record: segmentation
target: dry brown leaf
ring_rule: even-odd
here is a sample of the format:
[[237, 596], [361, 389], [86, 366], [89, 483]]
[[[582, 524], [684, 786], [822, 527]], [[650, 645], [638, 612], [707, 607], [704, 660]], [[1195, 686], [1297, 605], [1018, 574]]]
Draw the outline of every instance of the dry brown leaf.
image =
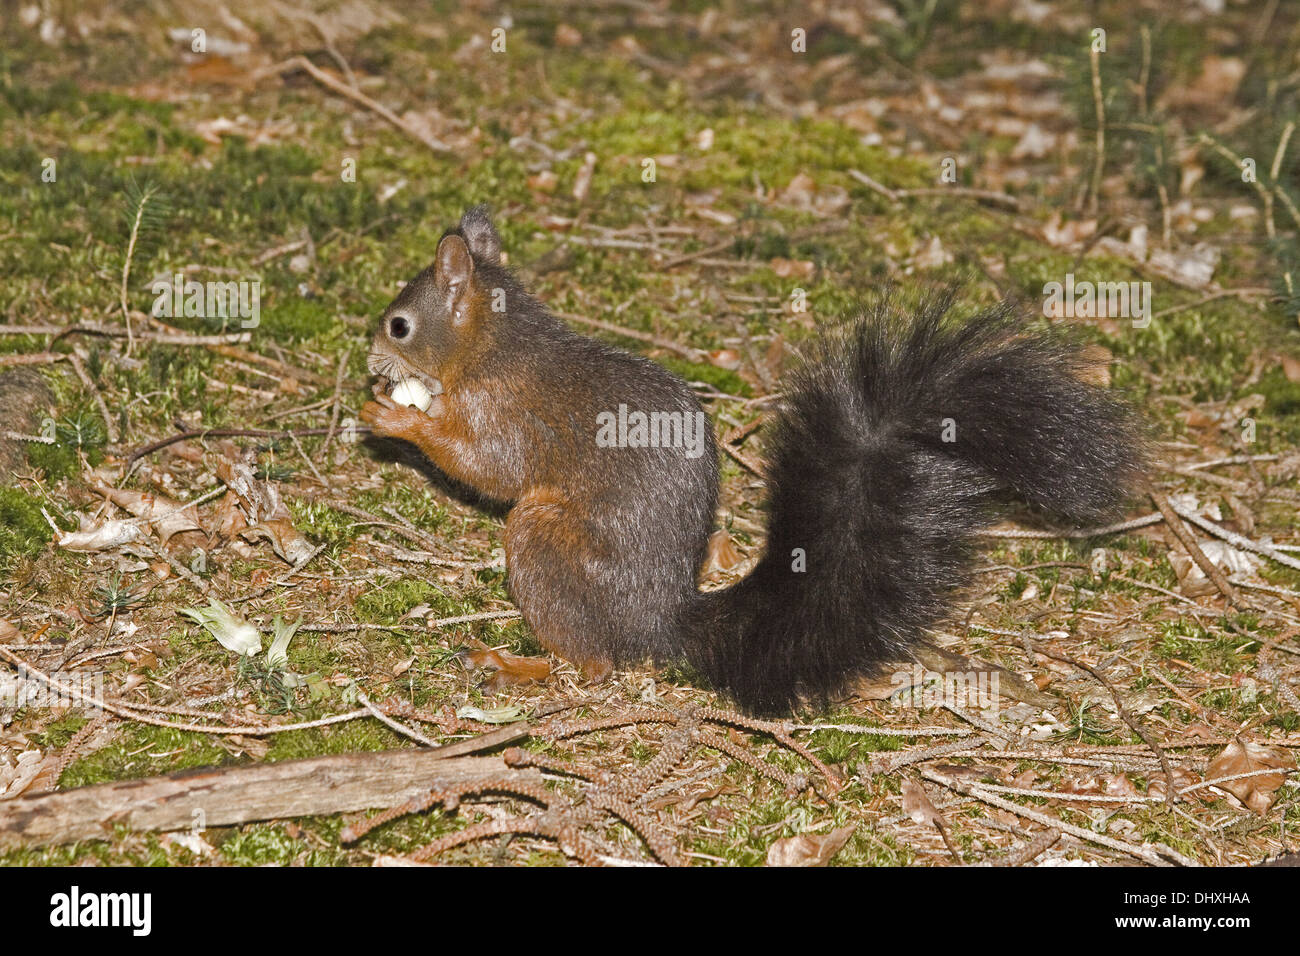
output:
[[907, 779], [902, 782], [902, 803], [903, 811], [915, 822], [922, 825], [936, 826], [941, 828], [945, 825], [945, 821], [939, 812], [935, 809], [921, 785], [913, 780]]
[[814, 262], [807, 260], [795, 260], [778, 257], [770, 260], [770, 267], [777, 276], [783, 278], [808, 278], [813, 275], [815, 268]]
[[164, 546], [174, 534], [191, 531], [201, 531], [196, 506], [160, 495], [126, 489], [114, 488], [99, 480], [92, 480], [91, 484], [95, 491], [136, 517], [149, 523]]
[[1042, 233], [1045, 240], [1051, 245], [1059, 248], [1075, 246], [1095, 233], [1098, 224], [1096, 220], [1072, 220], [1062, 223], [1059, 210], [1042, 227]]
[[27, 791], [36, 781], [44, 765], [44, 755], [38, 750], [29, 750], [18, 754], [15, 764], [0, 763], [0, 799], [12, 799]]
[[766, 859], [767, 866], [808, 867], [826, 866], [853, 834], [856, 828], [852, 825], [836, 829], [826, 834], [802, 834], [776, 840], [769, 849]]
[[526, 184], [529, 189], [544, 193], [553, 193], [558, 186], [559, 180], [557, 174], [548, 168], [526, 178]]
[[92, 525], [83, 518], [79, 518], [81, 525], [80, 530], [73, 532], [59, 532], [56, 537], [56, 542], [59, 547], [71, 551], [92, 552], [108, 550], [137, 539], [142, 535], [138, 522], [131, 520], [109, 520], [97, 525]]
[[300, 532], [296, 529], [288, 518], [277, 518], [254, 525], [241, 532], [242, 537], [250, 541], [260, 538], [267, 539], [278, 556], [290, 564], [296, 566], [307, 559], [315, 551], [315, 546]]
[[474, 641], [478, 648], [465, 651], [466, 658], [476, 666], [492, 669], [494, 673], [489, 679], [487, 687], [493, 690], [512, 685], [520, 685], [544, 681], [551, 675], [551, 662], [545, 657], [526, 657], [501, 649], [493, 649]]
[[742, 359], [740, 355], [735, 349], [723, 349], [715, 350], [708, 353], [709, 362], [714, 366], [734, 371], [740, 367]]
[[[248, 464], [226, 458], [216, 464], [216, 473], [239, 503], [249, 526], [237, 531], [245, 540], [252, 541], [265, 538], [280, 557], [295, 566], [306, 559], [316, 548], [293, 524], [291, 515], [274, 484], [257, 479]], [[219, 521], [223, 535], [235, 527], [237, 520], [228, 513], [223, 513]]]
[[[1206, 770], [1206, 780], [1267, 769], [1296, 770], [1297, 764], [1290, 752], [1279, 748], [1271, 748], [1238, 738], [1224, 749]], [[1276, 791], [1285, 783], [1286, 775], [1280, 772], [1227, 781], [1216, 786], [1231, 793], [1247, 807], [1260, 814], [1266, 813], [1276, 799]]]
[[710, 536], [708, 543], [706, 559], [703, 572], [706, 577], [718, 571], [731, 571], [739, 565], [743, 559], [726, 529], [719, 529]]
[[[1174, 788], [1177, 792], [1202, 780], [1188, 769], [1180, 767], [1173, 767], [1173, 782]], [[1165, 777], [1161, 774], [1153, 777], [1148, 785], [1147, 796], [1155, 798], [1164, 798], [1167, 794]], [[1211, 792], [1210, 788], [1201, 788], [1197, 790], [1191, 791], [1189, 795], [1203, 801], [1211, 801], [1216, 798]]]
[[583, 43], [583, 35], [578, 29], [566, 23], [559, 23], [556, 28], [554, 38], [556, 46], [564, 48], [571, 48], [579, 46]]

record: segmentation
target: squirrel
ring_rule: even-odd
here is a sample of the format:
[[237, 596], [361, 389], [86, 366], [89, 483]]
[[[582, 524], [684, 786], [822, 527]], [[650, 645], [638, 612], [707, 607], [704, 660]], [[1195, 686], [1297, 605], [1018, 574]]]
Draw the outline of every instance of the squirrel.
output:
[[[988, 522], [990, 504], [1005, 490], [1077, 525], [1114, 515], [1143, 472], [1143, 438], [1131, 409], [1088, 380], [1082, 353], [1057, 335], [1035, 330], [1007, 304], [958, 323], [948, 318], [956, 288], [932, 295], [910, 316], [884, 301], [838, 334], [824, 335], [784, 383], [782, 407], [766, 427], [768, 526], [765, 552], [751, 572], [732, 587], [704, 592], [697, 587], [719, 496], [717, 445], [700, 403], [687, 383], [654, 362], [578, 334], [549, 313], [502, 264], [502, 242], [484, 206], [476, 206], [440, 238], [433, 263], [402, 289], [383, 313], [367, 364], [378, 380], [360, 415], [376, 435], [410, 441], [447, 475], [510, 507], [505, 526], [507, 589], [542, 645], [598, 681], [618, 665], [685, 660], [745, 712], [771, 714], [828, 703], [889, 661], [898, 661], [951, 611], [952, 593], [966, 581], [972, 537]], [[425, 400], [403, 405], [388, 392], [411, 382]]]

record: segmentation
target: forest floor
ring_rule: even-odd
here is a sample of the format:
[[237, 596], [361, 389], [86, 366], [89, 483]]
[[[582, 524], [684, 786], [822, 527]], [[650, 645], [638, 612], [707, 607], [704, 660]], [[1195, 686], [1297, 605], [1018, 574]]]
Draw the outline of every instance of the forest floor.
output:
[[[1300, 330], [1299, 176], [1300, 11], [1281, 3], [1059, 2], [812, 4], [796, 15], [769, 4], [632, 2], [438, 5], [360, 0], [233, 14], [220, 3], [123, 5], [88, 0], [52, 16], [19, 4], [0, 45], [0, 370], [0, 402], [0, 863], [367, 864], [413, 855], [466, 864], [652, 861], [706, 864], [1257, 863], [1297, 849], [1300, 650]], [[976, 578], [935, 638], [957, 678], [910, 664], [837, 705], [773, 724], [744, 720], [685, 669], [627, 671], [595, 686], [541, 649], [506, 597], [501, 512], [480, 507], [422, 467], [415, 452], [361, 437], [356, 416], [371, 387], [364, 362], [375, 318], [470, 204], [490, 202], [511, 264], [543, 301], [580, 329], [658, 360], [693, 383], [723, 439], [723, 501], [706, 586], [739, 579], [763, 548], [762, 417], [803, 345], [894, 283], [902, 300], [961, 273], [961, 314], [1009, 298], [1089, 344], [1102, 377], [1139, 407], [1154, 431], [1153, 493], [1132, 499], [1127, 530], [1070, 537], [1021, 508], [978, 541]], [[108, 819], [100, 838], [33, 846], [6, 830], [6, 809], [57, 791], [184, 771], [419, 746], [419, 736], [495, 761], [502, 778], [344, 840], [370, 813], [323, 812], [160, 833]], [[176, 274], [257, 294], [258, 318], [155, 312]], [[1050, 305], [1046, 285], [1137, 282], [1146, 312], [1097, 315]], [[283, 655], [239, 655], [184, 613], [217, 600], [257, 630], [261, 648], [299, 623]], [[47, 679], [93, 691], [111, 707], [27, 697]], [[547, 770], [545, 812], [520, 774], [528, 763]]]

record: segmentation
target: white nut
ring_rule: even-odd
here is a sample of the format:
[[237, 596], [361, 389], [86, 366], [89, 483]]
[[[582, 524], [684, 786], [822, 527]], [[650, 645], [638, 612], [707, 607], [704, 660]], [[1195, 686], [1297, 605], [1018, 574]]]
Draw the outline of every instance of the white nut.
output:
[[422, 411], [427, 411], [432, 402], [433, 395], [422, 383], [413, 378], [407, 378], [398, 383], [393, 389], [390, 396], [396, 404], [415, 407]]

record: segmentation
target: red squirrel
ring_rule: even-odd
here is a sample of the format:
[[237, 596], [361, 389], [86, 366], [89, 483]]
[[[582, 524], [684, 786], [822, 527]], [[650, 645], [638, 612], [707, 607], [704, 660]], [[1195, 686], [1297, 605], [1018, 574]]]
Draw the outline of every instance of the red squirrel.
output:
[[[702, 593], [696, 586], [714, 521], [719, 479], [716, 442], [699, 401], [685, 382], [658, 364], [578, 334], [550, 314], [501, 263], [501, 239], [481, 205], [441, 237], [433, 263], [406, 285], [383, 313], [368, 365], [380, 379], [360, 415], [376, 434], [410, 441], [447, 475], [510, 507], [504, 530], [508, 591], [542, 645], [598, 680], [620, 665], [686, 659], [718, 690], [750, 713], [783, 713], [804, 704], [825, 704], [888, 661], [901, 660], [950, 609], [952, 593], [966, 578], [971, 537], [987, 521], [992, 496], [1005, 489], [1073, 523], [1096, 520], [1114, 513], [1141, 472], [1141, 438], [1132, 412], [1106, 391], [1084, 380], [1081, 354], [1055, 335], [1031, 330], [1009, 305], [988, 310], [962, 323], [947, 318], [954, 292], [940, 294], [906, 316], [886, 302], [838, 333], [825, 335], [783, 384], [783, 403], [765, 432], [769, 518], [765, 553], [747, 577], [727, 589]], [[405, 382], [426, 399], [426, 409], [399, 404], [388, 392]]]

